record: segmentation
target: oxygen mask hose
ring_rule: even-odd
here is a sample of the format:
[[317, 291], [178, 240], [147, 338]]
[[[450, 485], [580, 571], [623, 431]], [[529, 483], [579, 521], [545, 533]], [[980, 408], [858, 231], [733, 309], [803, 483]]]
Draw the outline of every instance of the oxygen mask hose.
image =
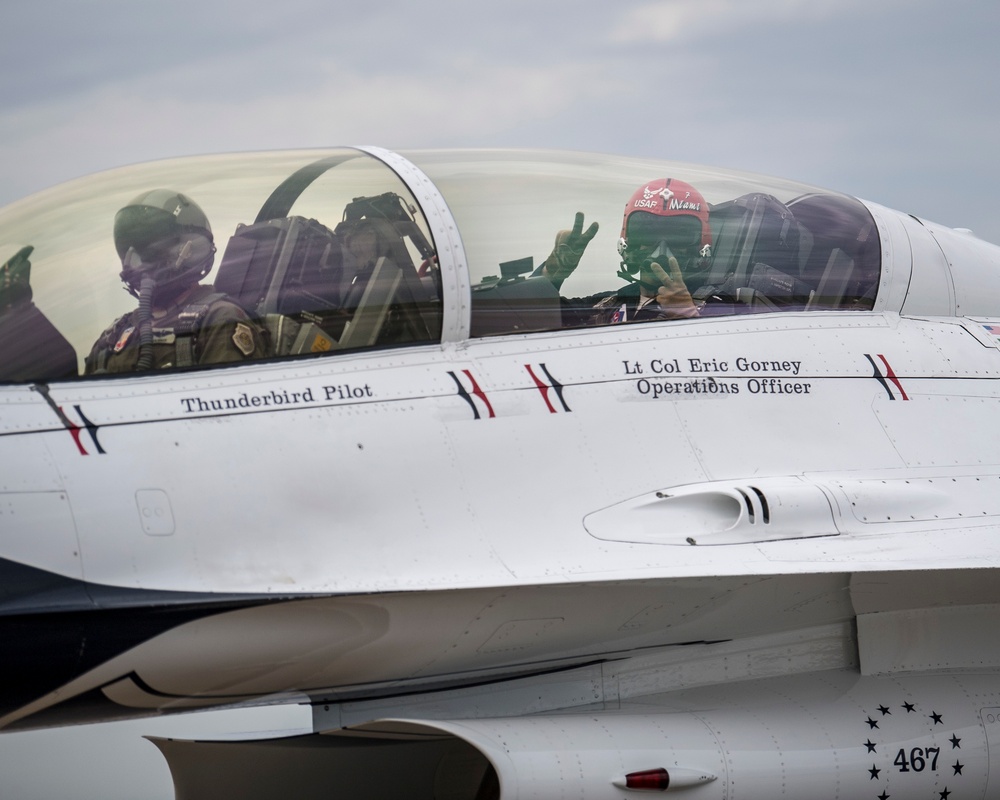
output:
[[139, 354], [136, 367], [137, 371], [149, 370], [153, 365], [152, 300], [157, 281], [151, 277], [143, 275], [140, 284], [138, 315], [139, 327]]

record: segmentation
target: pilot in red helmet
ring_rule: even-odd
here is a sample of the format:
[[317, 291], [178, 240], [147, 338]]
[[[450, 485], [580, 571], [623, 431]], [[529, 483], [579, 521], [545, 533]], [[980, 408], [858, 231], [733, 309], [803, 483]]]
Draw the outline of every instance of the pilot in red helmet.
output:
[[[712, 234], [709, 225], [709, 208], [701, 193], [688, 183], [671, 177], [648, 182], [637, 189], [626, 203], [618, 246], [621, 264], [618, 275], [630, 282], [616, 291], [589, 298], [598, 302], [590, 304], [597, 311], [587, 318], [588, 324], [598, 324], [693, 317], [699, 314], [683, 275], [687, 275], [689, 280], [697, 280], [696, 275], [704, 272], [711, 259]], [[583, 232], [583, 213], [578, 213], [572, 230], [558, 232], [554, 250], [542, 265], [541, 274], [549, 278], [557, 288], [576, 268], [588, 243], [599, 229], [596, 222]]]

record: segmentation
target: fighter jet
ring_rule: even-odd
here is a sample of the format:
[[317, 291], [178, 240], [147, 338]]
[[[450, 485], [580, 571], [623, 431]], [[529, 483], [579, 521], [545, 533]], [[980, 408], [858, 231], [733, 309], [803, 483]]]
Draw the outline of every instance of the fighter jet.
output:
[[309, 704], [312, 734], [241, 741], [156, 740], [172, 770], [177, 796], [415, 798], [637, 798], [662, 792], [707, 800], [814, 798], [959, 800], [1000, 796], [1000, 249], [972, 235], [836, 192], [754, 174], [656, 160], [566, 152], [510, 150], [391, 152], [374, 146], [172, 159], [112, 170], [55, 187], [1, 209], [0, 216], [0, 532], [0, 730], [9, 731], [242, 705]]

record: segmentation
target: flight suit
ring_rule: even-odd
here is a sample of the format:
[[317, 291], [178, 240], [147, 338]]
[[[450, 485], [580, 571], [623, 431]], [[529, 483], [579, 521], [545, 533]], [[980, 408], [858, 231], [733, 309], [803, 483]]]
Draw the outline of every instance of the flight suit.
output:
[[[153, 343], [153, 369], [195, 366], [242, 361], [266, 356], [265, 333], [240, 306], [209, 286], [199, 286], [181, 303], [163, 312], [154, 311], [152, 321]], [[140, 338], [137, 309], [120, 318], [100, 335], [85, 362], [85, 374], [134, 372], [139, 358]]]
[[674, 319], [698, 316], [698, 309], [693, 305], [679, 306], [675, 309], [662, 308], [655, 299], [642, 305], [641, 287], [637, 282], [621, 286], [617, 291], [599, 293], [585, 298], [561, 299], [563, 327], [577, 327], [600, 326], [629, 322], [637, 322]]

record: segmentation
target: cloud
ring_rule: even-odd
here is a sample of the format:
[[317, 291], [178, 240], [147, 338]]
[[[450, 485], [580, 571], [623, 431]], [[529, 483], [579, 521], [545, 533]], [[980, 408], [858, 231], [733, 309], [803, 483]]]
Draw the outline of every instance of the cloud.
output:
[[[998, 52], [988, 37], [1000, 22], [1000, 6], [980, 0], [958, 0], [947, 7], [920, 0], [756, 0], [684, 0], [619, 3], [555, 0], [543, 7], [521, 0], [483, 10], [450, 0], [417, 6], [399, 2], [332, 12], [315, 0], [290, 0], [282, 7], [295, 24], [260, 26], [250, 8], [237, 19], [183, 0], [171, 12], [140, 14], [123, 0], [95, 0], [95, 4], [66, 4], [55, 24], [15, 6], [13, 40], [37, 43], [16, 21], [25, 16], [47, 36], [54, 57], [39, 61], [26, 44], [0, 54], [18, 102], [0, 104], [0, 145], [5, 157], [0, 203], [77, 175], [126, 163], [184, 154], [361, 143], [390, 147], [539, 146], [594, 150], [697, 161], [779, 174], [890, 201], [931, 195], [915, 172], [936, 173], [984, 186], [1000, 178], [992, 164], [989, 132], [997, 128], [998, 89], [987, 78], [998, 70]], [[71, 35], [89, 21], [96, 31], [79, 42]], [[71, 77], [78, 63], [87, 78]]]
[[[841, 17], [870, 5], [866, 0], [732, 0], [663, 0], [638, 5], [626, 11], [611, 33], [611, 41], [617, 44], [649, 43], [691, 43], [697, 40], [725, 35], [735, 30], [745, 30], [749, 27], [773, 26], [777, 23], [788, 26], [804, 23], [813, 23], [834, 17]], [[901, 0], [887, 0], [879, 5], [881, 12], [888, 5]]]

